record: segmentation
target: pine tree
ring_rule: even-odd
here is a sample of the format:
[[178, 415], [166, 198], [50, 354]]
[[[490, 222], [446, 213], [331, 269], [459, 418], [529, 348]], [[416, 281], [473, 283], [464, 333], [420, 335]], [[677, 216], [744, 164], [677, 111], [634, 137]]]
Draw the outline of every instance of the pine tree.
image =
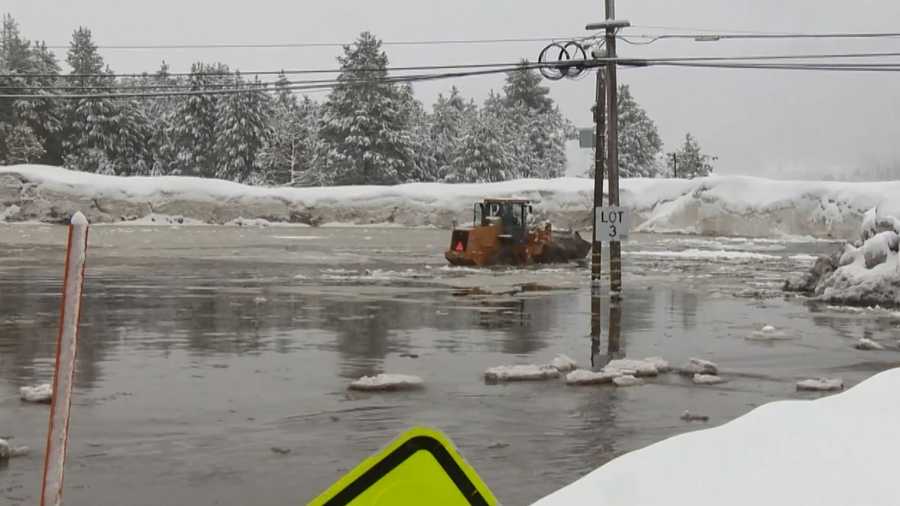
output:
[[363, 32], [354, 44], [344, 46], [344, 54], [337, 58], [342, 68], [337, 83], [323, 107], [322, 125], [320, 132], [327, 180], [337, 184], [393, 184], [407, 180], [413, 172], [414, 146], [410, 133], [408, 111], [400, 90], [393, 84], [385, 81], [388, 59], [381, 47], [381, 41], [369, 32]]
[[[516, 147], [518, 171], [524, 177], [536, 177], [540, 178], [557, 177], [564, 173], [566, 164], [565, 141], [572, 128], [549, 96], [549, 88], [540, 86], [541, 76], [535, 71], [527, 68], [528, 62], [524, 60], [518, 70], [508, 73], [504, 90], [502, 106], [507, 110], [501, 114], [509, 124], [507, 128], [513, 136], [512, 141]], [[493, 106], [499, 107], [500, 103]]]
[[656, 159], [662, 149], [662, 142], [655, 124], [633, 98], [627, 85], [620, 85], [618, 93], [618, 147], [619, 153], [618, 160], [620, 177], [656, 177], [662, 173]]
[[[52, 137], [58, 132], [60, 123], [55, 102], [41, 99], [6, 99], [0, 99], [0, 126], [7, 134], [0, 138], [0, 163], [10, 163], [14, 160], [21, 160], [24, 152], [28, 153], [28, 162], [57, 163], [59, 150]], [[0, 29], [0, 73], [12, 76], [0, 76], [0, 87], [6, 87], [7, 92], [27, 94], [47, 94], [46, 90], [39, 89], [54, 83], [54, 77], [35, 76], [35, 74], [57, 74], [59, 69], [54, 56], [43, 43], [32, 44], [20, 34], [18, 24], [10, 15], [4, 15]], [[35, 158], [33, 154], [39, 151], [43, 154]]]
[[399, 87], [400, 96], [405, 109], [405, 115], [408, 119], [409, 134], [412, 144], [417, 148], [413, 150], [412, 163], [412, 170], [406, 181], [417, 182], [428, 182], [440, 180], [440, 176], [436, 158], [435, 146], [431, 138], [431, 129], [432, 117], [426, 112], [421, 102], [414, 97], [411, 85], [406, 84]]
[[528, 68], [528, 60], [522, 60], [518, 69], [508, 73], [504, 87], [504, 102], [507, 107], [515, 107], [524, 106], [530, 111], [538, 113], [551, 113], [554, 109], [554, 102], [549, 96], [549, 87], [539, 86], [542, 79], [539, 73]]
[[[454, 149], [450, 171], [446, 178], [447, 182], [462, 183], [504, 181], [518, 177], [515, 149], [510, 143], [509, 124], [502, 116], [504, 109], [488, 105], [463, 126], [462, 134]], [[492, 94], [488, 99], [489, 103], [496, 100], [496, 95]]]
[[265, 180], [258, 164], [258, 156], [266, 141], [267, 129], [267, 120], [270, 114], [270, 97], [264, 92], [260, 83], [246, 83], [238, 73], [234, 78], [233, 86], [244, 91], [226, 95], [220, 100], [214, 132], [213, 150], [217, 169], [215, 174], [217, 178], [242, 182], [263, 183]]
[[[215, 132], [217, 120], [219, 95], [198, 94], [183, 97], [166, 120], [167, 130], [165, 136], [171, 145], [171, 159], [169, 173], [176, 175], [207, 177], [215, 177], [217, 172], [214, 150]], [[187, 84], [193, 92], [224, 84], [229, 77], [228, 67], [223, 64], [208, 65], [199, 62], [192, 65]]]
[[314, 155], [314, 145], [311, 141], [314, 128], [308, 116], [315, 113], [313, 104], [305, 96], [302, 109], [296, 97], [289, 88], [289, 82], [283, 72], [276, 83], [276, 89], [265, 142], [259, 154], [259, 164], [266, 183], [278, 185], [295, 184], [309, 176], [306, 172], [310, 167], [311, 160]]
[[453, 85], [447, 98], [439, 94], [431, 115], [429, 144], [433, 152], [435, 172], [432, 180], [439, 181], [445, 179], [451, 171], [451, 162], [462, 132], [465, 125], [472, 121], [477, 113], [477, 108], [471, 100], [467, 102], [461, 95], [458, 89]]
[[[667, 165], [670, 173], [680, 178], [690, 178], [708, 176], [714, 171], [711, 163], [715, 158], [702, 153], [699, 144], [691, 134], [687, 133], [683, 144], [678, 150], [667, 155]], [[674, 168], [677, 159], [677, 172]]]

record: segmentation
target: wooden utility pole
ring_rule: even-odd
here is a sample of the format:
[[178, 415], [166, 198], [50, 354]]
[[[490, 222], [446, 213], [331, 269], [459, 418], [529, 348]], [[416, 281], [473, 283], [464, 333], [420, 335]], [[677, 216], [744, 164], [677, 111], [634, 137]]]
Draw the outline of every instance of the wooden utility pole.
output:
[[[603, 80], [603, 69], [598, 67], [596, 79], [596, 100], [594, 108], [595, 131], [594, 184], [594, 208], [602, 207], [603, 195], [604, 161], [605, 151], [604, 135], [605, 123], [605, 96]], [[600, 282], [602, 269], [601, 262], [602, 244], [597, 236], [596, 212], [592, 212], [594, 236], [592, 248], [591, 278], [595, 285]]]
[[[607, 57], [613, 59], [606, 64], [605, 75], [607, 119], [606, 124], [606, 142], [607, 166], [609, 173], [609, 205], [613, 207], [619, 204], [618, 140], [617, 78], [616, 71], [617, 63], [613, 60], [617, 57], [616, 50], [616, 33], [617, 27], [611, 23], [615, 18], [615, 0], [605, 0], [606, 35], [605, 36]], [[621, 277], [621, 243], [617, 241], [610, 241], [610, 290], [614, 293], [620, 293], [622, 288]]]

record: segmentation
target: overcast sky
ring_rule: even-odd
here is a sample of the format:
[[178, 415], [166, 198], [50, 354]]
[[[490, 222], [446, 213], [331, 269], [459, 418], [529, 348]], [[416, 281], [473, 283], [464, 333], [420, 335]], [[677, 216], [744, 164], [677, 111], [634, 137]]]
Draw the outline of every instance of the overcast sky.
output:
[[[621, 70], [620, 77], [657, 124], [667, 150], [674, 149], [687, 131], [695, 134], [705, 151], [719, 156], [718, 172], [793, 177], [845, 170], [859, 166], [900, 163], [900, 74], [646, 68]], [[585, 23], [604, 18], [603, 1], [461, 0], [434, 2], [419, 0], [244, 1], [200, 0], [90, 0], [6, 0], [0, 10], [12, 13], [27, 38], [44, 40], [50, 45], [67, 44], [77, 25], [90, 27], [98, 44], [339, 42], [351, 42], [361, 30], [370, 30], [385, 41], [583, 35]], [[656, 26], [773, 32], [900, 31], [900, 0], [619, 0], [616, 14], [638, 27]], [[153, 71], [164, 58], [175, 71], [187, 71], [192, 61], [221, 61], [245, 71], [290, 68], [334, 68], [339, 48], [294, 49], [102, 50], [107, 63], [117, 72]], [[869, 40], [763, 41], [661, 41], [641, 47], [619, 43], [619, 55], [629, 57], [775, 54], [809, 52], [900, 51], [900, 39]], [[535, 60], [543, 45], [539, 43], [385, 47], [392, 65], [446, 64], [514, 61], [523, 58]], [[591, 77], [581, 80], [546, 83], [565, 114], [579, 126], [590, 126], [594, 83]], [[501, 89], [503, 76], [469, 77], [454, 81], [464, 94], [481, 102], [490, 89]], [[416, 85], [417, 96], [428, 106], [452, 81]], [[659, 29], [635, 28], [625, 33], [661, 33]], [[64, 49], [55, 51], [64, 60]]]

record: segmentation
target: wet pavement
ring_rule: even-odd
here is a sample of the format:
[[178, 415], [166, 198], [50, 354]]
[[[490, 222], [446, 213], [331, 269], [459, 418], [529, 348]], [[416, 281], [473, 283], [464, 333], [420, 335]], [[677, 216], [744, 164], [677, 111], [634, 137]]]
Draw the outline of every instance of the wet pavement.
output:
[[[794, 390], [797, 379], [838, 375], [850, 386], [879, 371], [900, 365], [900, 315], [888, 311], [829, 307], [779, 293], [786, 274], [811, 266], [813, 255], [832, 251], [833, 243], [635, 235], [625, 248], [620, 347], [612, 355], [639, 358], [658, 354], [678, 366], [694, 355], [719, 363], [726, 384], [698, 387], [676, 374], [664, 375], [637, 388], [569, 387], [559, 381], [487, 385], [480, 376], [487, 367], [515, 363], [545, 363], [562, 352], [589, 366], [591, 357], [591, 291], [586, 268], [575, 264], [531, 269], [472, 270], [446, 267], [442, 257], [448, 231], [387, 228], [336, 228], [134, 227], [100, 226], [91, 230], [65, 492], [67, 505], [296, 504], [309, 499], [409, 426], [423, 424], [444, 430], [504, 504], [526, 504], [574, 480], [615, 456], [679, 433], [724, 423], [767, 401], [823, 396]], [[48, 407], [20, 403], [17, 387], [51, 380], [65, 244], [64, 227], [0, 224], [0, 434], [34, 450], [0, 469], [0, 504], [23, 505], [37, 503]], [[378, 394], [349, 392], [346, 385], [360, 376], [381, 372], [416, 374], [425, 380], [423, 391]], [[609, 298], [599, 298], [601, 361], [608, 352]], [[792, 339], [768, 342], [749, 339], [768, 323]], [[851, 346], [860, 336], [880, 340], [888, 351], [858, 351]], [[678, 417], [685, 410], [711, 417], [708, 422], [685, 422]]]

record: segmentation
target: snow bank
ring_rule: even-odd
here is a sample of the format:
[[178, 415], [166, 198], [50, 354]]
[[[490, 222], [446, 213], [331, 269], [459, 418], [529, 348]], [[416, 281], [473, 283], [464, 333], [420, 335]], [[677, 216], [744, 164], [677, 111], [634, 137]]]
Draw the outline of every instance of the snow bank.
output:
[[19, 389], [21, 400], [34, 403], [50, 403], [52, 399], [52, 388], [50, 384], [41, 384], [34, 386], [24, 386]]
[[900, 389], [900, 369], [894, 369], [879, 374], [844, 392], [816, 400], [779, 401], [762, 406], [727, 424], [676, 436], [617, 458], [570, 485], [536, 502], [540, 506], [570, 505], [649, 506], [689, 505], [694, 506], [751, 506], [780, 504], [831, 506], [857, 505], [885, 506], [897, 504], [895, 461], [900, 451], [900, 438], [895, 437], [900, 420], [900, 403], [890, 401]]
[[[558, 227], [589, 226], [593, 191], [592, 181], [584, 178], [530, 179], [484, 184], [461, 184], [419, 183], [391, 186], [358, 186], [303, 188], [252, 187], [221, 180], [171, 176], [157, 177], [118, 177], [77, 172], [55, 167], [32, 165], [18, 165], [0, 168], [0, 216], [9, 221], [36, 220], [59, 223], [78, 209], [84, 212], [93, 223], [135, 221], [152, 214], [176, 216], [220, 225], [235, 220], [257, 224], [259, 220], [317, 225], [335, 223], [364, 225], [383, 224], [449, 227], [454, 220], [462, 223], [472, 219], [472, 203], [485, 197], [521, 196], [533, 200], [537, 220], [550, 220]], [[694, 179], [626, 179], [621, 182], [621, 201], [634, 212], [634, 228], [647, 232], [676, 232], [723, 236], [778, 237], [783, 236], [850, 237], [862, 222], [865, 210], [878, 206], [879, 213], [900, 215], [900, 182], [864, 183], [785, 181], [735, 176], [718, 176]]]
[[422, 379], [416, 376], [400, 374], [380, 374], [373, 376], [365, 376], [353, 381], [348, 388], [352, 390], [371, 391], [384, 391], [407, 390], [421, 388], [424, 384]]

